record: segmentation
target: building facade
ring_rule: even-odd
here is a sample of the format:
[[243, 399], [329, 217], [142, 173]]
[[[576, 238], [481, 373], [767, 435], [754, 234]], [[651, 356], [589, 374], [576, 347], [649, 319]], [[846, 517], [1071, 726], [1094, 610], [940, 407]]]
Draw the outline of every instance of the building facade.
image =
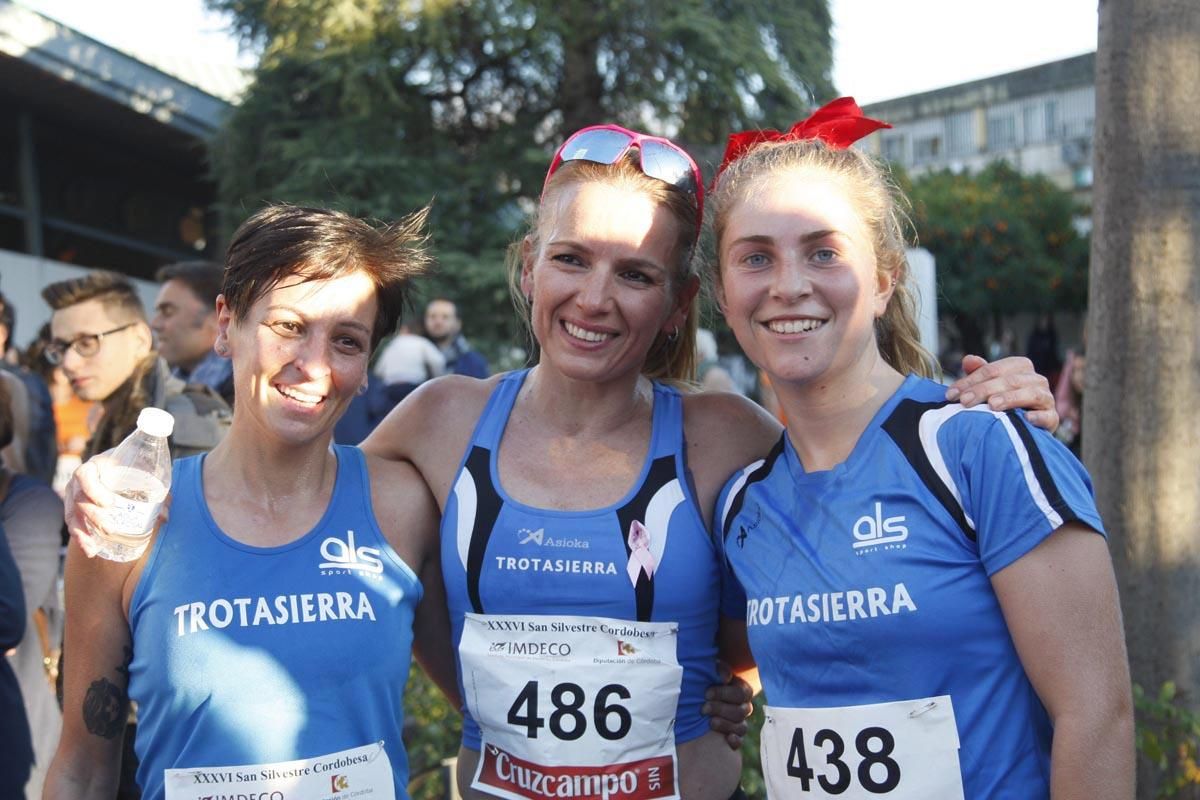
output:
[[1089, 199], [1092, 180], [1092, 144], [1095, 113], [1094, 52], [1036, 67], [864, 106], [866, 115], [890, 122], [894, 127], [871, 135], [862, 145], [866, 150], [903, 166], [912, 176], [943, 169], [975, 171], [996, 160], [1005, 160], [1022, 172], [1044, 174], [1062, 188], [1073, 191], [1085, 202]]

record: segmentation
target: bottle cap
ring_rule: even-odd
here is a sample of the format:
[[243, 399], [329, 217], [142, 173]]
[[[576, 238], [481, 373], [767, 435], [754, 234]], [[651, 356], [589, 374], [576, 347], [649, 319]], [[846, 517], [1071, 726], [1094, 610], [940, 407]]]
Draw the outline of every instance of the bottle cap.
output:
[[167, 411], [153, 407], [146, 407], [140, 412], [137, 422], [138, 429], [152, 436], [166, 438], [171, 435], [174, 424], [173, 416]]

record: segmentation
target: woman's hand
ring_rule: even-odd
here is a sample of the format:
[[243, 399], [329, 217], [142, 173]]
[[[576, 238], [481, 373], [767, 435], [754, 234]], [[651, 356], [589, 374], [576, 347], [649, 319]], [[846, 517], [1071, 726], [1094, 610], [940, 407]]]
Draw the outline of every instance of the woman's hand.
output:
[[702, 707], [702, 713], [710, 716], [710, 728], [724, 735], [730, 747], [735, 750], [739, 749], [748, 729], [747, 720], [754, 710], [752, 700], [754, 692], [750, 684], [741, 678], [733, 675], [727, 665], [718, 661], [718, 670], [726, 682], [711, 686], [706, 691], [706, 701]]
[[984, 402], [995, 412], [1023, 408], [1030, 423], [1052, 432], [1058, 427], [1059, 417], [1047, 378], [1035, 372], [1029, 358], [1013, 356], [990, 363], [978, 356], [965, 355], [962, 362], [965, 375], [950, 386], [946, 395], [946, 400], [961, 402], [966, 408]]
[[[92, 457], [78, 467], [64, 490], [64, 515], [68, 531], [89, 559], [95, 557], [101, 546], [98, 538], [104, 527], [108, 507], [114, 503], [117, 496], [103, 484], [99, 477], [101, 469], [111, 457], [112, 449]], [[155, 533], [167, 521], [171, 497], [169, 493], [162, 505], [154, 529]]]

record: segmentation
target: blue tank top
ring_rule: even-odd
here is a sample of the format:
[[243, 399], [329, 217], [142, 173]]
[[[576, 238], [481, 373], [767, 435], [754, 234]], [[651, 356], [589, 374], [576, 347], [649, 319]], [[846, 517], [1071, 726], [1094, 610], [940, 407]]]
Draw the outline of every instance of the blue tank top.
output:
[[[718, 681], [715, 665], [721, 577], [718, 546], [705, 527], [687, 477], [684, 456], [682, 399], [676, 389], [655, 383], [650, 448], [642, 471], [629, 494], [610, 507], [585, 511], [565, 511], [529, 507], [506, 495], [498, 477], [497, 452], [509, 416], [528, 370], [509, 373], [499, 381], [473, 434], [443, 516], [441, 526], [442, 562], [455, 645], [461, 640], [465, 613], [557, 614], [678, 623], [677, 660], [684, 670], [674, 730], [677, 744], [698, 737], [709, 730], [708, 718], [700, 713], [706, 689]], [[651, 578], [640, 572], [635, 586], [626, 570], [631, 551], [627, 534], [635, 520], [651, 531], [657, 566]], [[480, 730], [468, 713], [464, 713], [463, 746], [480, 749]]]
[[413, 612], [423, 590], [417, 577], [384, 539], [372, 510], [366, 461], [357, 447], [335, 446], [337, 475], [330, 503], [317, 526], [297, 540], [278, 547], [256, 548], [236, 541], [219, 529], [205, 504], [202, 477], [203, 454], [174, 463], [174, 498], [169, 521], [161, 531], [130, 602], [133, 659], [129, 669], [129, 695], [138, 705], [136, 748], [140, 761], [137, 778], [147, 800], [163, 798], [165, 769], [260, 764], [305, 759], [381, 742], [392, 765], [396, 798], [407, 798], [408, 765], [402, 741], [403, 695], [410, 666]]
[[[750, 643], [770, 706], [790, 708], [841, 708], [950, 695], [960, 744], [958, 753], [965, 798], [1043, 798], [1049, 796], [1050, 720], [1020, 662], [989, 577], [1026, 554], [1062, 525], [1075, 521], [1103, 533], [1087, 476], [1081, 464], [1053, 437], [1028, 425], [1020, 414], [946, 403], [943, 386], [911, 375], [874, 417], [846, 461], [827, 471], [806, 472], [786, 433], [768, 458], [749, 466], [730, 481], [717, 504], [727, 561], [744, 591], [740, 609], [730, 604], [724, 611], [746, 618]], [[809, 757], [824, 764], [825, 754], [810, 742]]]

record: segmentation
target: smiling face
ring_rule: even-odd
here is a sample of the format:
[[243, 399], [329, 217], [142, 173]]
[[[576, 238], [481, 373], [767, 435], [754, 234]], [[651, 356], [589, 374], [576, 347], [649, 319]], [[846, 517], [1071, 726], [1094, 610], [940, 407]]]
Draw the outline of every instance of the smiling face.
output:
[[849, 373], [857, 378], [879, 358], [873, 322], [885, 312], [891, 293], [890, 276], [878, 270], [870, 229], [858, 214], [843, 181], [818, 168], [802, 167], [769, 174], [746, 187], [739, 202], [730, 210], [718, 246], [721, 279], [718, 294], [725, 317], [749, 359], [765, 370], [775, 384], [834, 380]]
[[353, 271], [331, 279], [309, 281], [298, 275], [287, 276], [253, 303], [243, 319], [235, 320], [223, 297], [218, 299], [218, 344], [226, 345], [232, 356], [236, 394], [235, 425], [245, 416], [264, 436], [285, 444], [297, 445], [330, 435], [334, 424], [365, 381], [372, 331], [377, 309], [376, 286], [365, 272]]
[[600, 383], [639, 374], [653, 346], [686, 323], [688, 306], [697, 289], [693, 281], [681, 288], [672, 273], [678, 260], [675, 248], [680, 234], [670, 212], [645, 194], [627, 187], [594, 181], [570, 184], [545, 199], [536, 241], [526, 240], [520, 288], [532, 299], [532, 327], [542, 351], [542, 361], [572, 378]]

